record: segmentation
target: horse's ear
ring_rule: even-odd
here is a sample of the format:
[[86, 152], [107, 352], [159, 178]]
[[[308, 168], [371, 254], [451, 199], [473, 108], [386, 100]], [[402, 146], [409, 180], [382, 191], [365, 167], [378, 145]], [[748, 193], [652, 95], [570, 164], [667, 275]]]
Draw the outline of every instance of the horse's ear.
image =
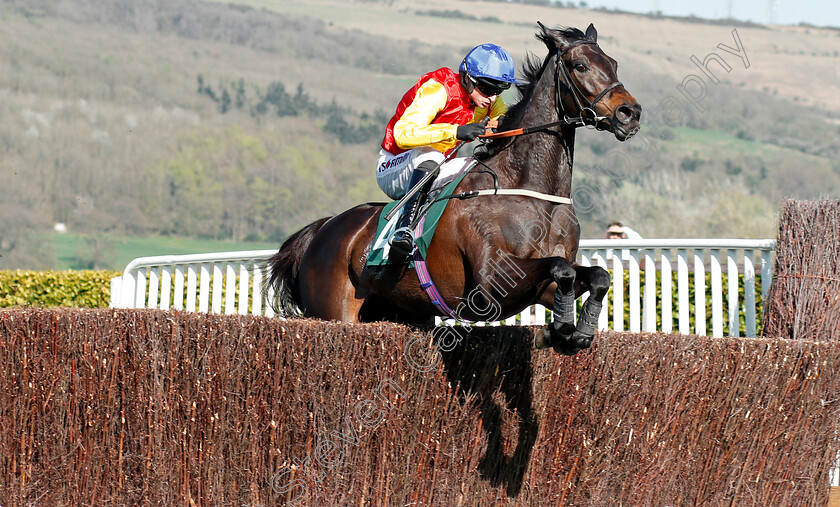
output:
[[537, 38], [547, 43], [547, 39], [548, 40], [552, 39], [550, 32], [552, 31], [544, 25], [539, 21], [536, 22], [541, 32], [537, 34]]
[[557, 31], [550, 29], [537, 20], [537, 24], [540, 29], [540, 33], [536, 34], [537, 39], [541, 40], [548, 47], [549, 51], [556, 51], [562, 49], [566, 43], [565, 39], [561, 37]]
[[590, 24], [587, 28], [585, 35], [587, 38], [593, 42], [597, 42], [597, 31], [592, 23], [590, 23]]

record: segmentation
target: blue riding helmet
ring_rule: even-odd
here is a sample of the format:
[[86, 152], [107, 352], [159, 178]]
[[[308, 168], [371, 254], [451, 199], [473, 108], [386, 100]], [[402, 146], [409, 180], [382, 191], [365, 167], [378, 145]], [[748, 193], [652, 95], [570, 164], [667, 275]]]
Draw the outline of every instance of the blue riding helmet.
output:
[[486, 43], [475, 47], [466, 55], [459, 68], [459, 71], [464, 72], [475, 78], [485, 78], [513, 84], [519, 84], [515, 77], [515, 68], [512, 56], [506, 50], [499, 46], [491, 43]]

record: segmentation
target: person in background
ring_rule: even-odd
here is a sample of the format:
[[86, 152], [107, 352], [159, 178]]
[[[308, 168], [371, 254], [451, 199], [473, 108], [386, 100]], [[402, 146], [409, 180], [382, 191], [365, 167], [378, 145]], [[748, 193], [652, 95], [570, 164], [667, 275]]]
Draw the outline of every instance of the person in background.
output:
[[629, 227], [625, 226], [620, 222], [615, 221], [610, 223], [607, 228], [606, 237], [609, 239], [643, 239], [641, 235], [636, 231]]
[[[635, 240], [639, 239], [643, 239], [639, 233], [630, 227], [623, 225], [621, 222], [615, 221], [608, 225], [606, 233], [606, 238], [611, 239], [631, 239]], [[625, 262], [630, 260], [630, 251], [627, 249], [622, 249], [621, 252], [620, 259]], [[607, 261], [613, 257], [613, 250], [609, 248], [606, 252]], [[639, 267], [644, 270], [644, 260], [642, 260]]]
[[[499, 95], [513, 84], [517, 84], [513, 59], [509, 53], [498, 45], [488, 43], [477, 46], [468, 52], [456, 72], [448, 68], [441, 68], [422, 76], [411, 89], [404, 94], [386, 128], [377, 165], [377, 184], [391, 199], [399, 199], [420, 182], [426, 174], [435, 170], [462, 141], [471, 142], [484, 133], [487, 119], [493, 121], [506, 112], [506, 105]], [[414, 246], [413, 232], [409, 227], [424, 203], [433, 182], [433, 177], [418, 193], [410, 198], [401, 209], [395, 232], [391, 238], [389, 258], [392, 262], [403, 262], [412, 254]]]
[[[644, 238], [636, 231], [618, 221], [614, 221], [609, 224], [607, 228], [606, 235], [607, 239], [622, 239], [639, 240]], [[642, 286], [642, 300], [643, 304], [642, 313], [642, 328], [647, 329], [646, 325], [648, 312], [645, 310], [649, 304], [647, 294], [647, 286]], [[631, 257], [630, 250], [626, 249], [622, 249], [619, 257], [623, 264], [629, 262]], [[613, 258], [613, 249], [606, 249], [606, 262], [610, 263]], [[645, 259], [641, 259], [639, 263], [639, 269], [644, 272], [646, 267]]]

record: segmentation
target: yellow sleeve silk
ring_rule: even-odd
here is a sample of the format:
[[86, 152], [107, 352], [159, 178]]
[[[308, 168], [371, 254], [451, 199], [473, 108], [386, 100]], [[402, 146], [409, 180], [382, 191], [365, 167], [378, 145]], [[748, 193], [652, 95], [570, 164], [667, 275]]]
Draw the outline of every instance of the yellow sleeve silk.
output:
[[425, 146], [430, 146], [438, 151], [445, 152], [457, 144], [456, 135], [457, 125], [444, 123], [432, 123], [445, 106], [447, 102], [447, 93], [443, 85], [434, 80], [430, 79], [419, 88], [413, 101], [406, 109], [394, 126], [394, 138], [399, 148], [410, 149]]
[[[441, 152], [445, 153], [456, 146], [458, 141], [456, 135], [458, 125], [447, 123], [432, 123], [442, 110], [446, 107], [447, 97], [446, 87], [431, 78], [417, 90], [415, 98], [395, 124], [393, 129], [395, 142], [401, 149], [411, 149], [425, 146], [429, 146]], [[490, 107], [490, 115], [493, 119], [506, 112], [507, 108], [503, 100], [499, 96]], [[480, 122], [487, 114], [487, 108], [474, 110], [473, 117], [470, 123]]]

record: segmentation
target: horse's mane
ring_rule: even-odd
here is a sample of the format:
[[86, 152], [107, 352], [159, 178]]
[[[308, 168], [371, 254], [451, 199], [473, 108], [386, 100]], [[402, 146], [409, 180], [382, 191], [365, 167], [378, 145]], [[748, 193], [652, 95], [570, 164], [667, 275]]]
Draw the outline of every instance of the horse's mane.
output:
[[[529, 52], [522, 66], [522, 78], [517, 88], [520, 98], [515, 104], [509, 106], [507, 112], [502, 119], [497, 130], [502, 131], [517, 128], [526, 108], [532, 97], [535, 88], [552, 57], [558, 50], [558, 41], [543, 30], [536, 33], [535, 37], [546, 45], [549, 51], [546, 57], [542, 59]], [[508, 138], [491, 139], [483, 148], [476, 150], [474, 156], [482, 160], [488, 159], [498, 153], [502, 147], [506, 146], [512, 140]], [[571, 41], [585, 39], [586, 35], [579, 29], [572, 27], [559, 27], [557, 30], [564, 39]]]

